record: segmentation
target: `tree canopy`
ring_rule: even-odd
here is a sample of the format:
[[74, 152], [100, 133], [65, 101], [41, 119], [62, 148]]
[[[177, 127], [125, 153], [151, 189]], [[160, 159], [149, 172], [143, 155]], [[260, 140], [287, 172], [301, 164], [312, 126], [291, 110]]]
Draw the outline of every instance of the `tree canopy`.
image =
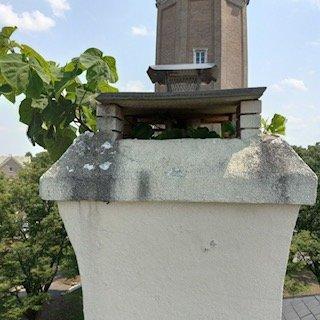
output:
[[310, 146], [306, 148], [300, 147], [294, 147], [295, 150], [317, 175], [319, 179], [318, 191], [318, 195], [316, 203], [314, 206], [303, 206], [300, 211], [291, 247], [287, 273], [286, 288], [293, 293], [298, 293], [304, 289], [303, 284], [296, 280], [296, 276], [301, 270], [306, 269], [310, 270], [316, 277], [320, 284], [320, 143], [316, 143], [314, 146]]
[[0, 177], [0, 300], [0, 315], [7, 320], [15, 320], [20, 319], [24, 316], [31, 320], [33, 320], [45, 301], [49, 298], [48, 293], [49, 288], [60, 266], [66, 258], [70, 259], [72, 248], [61, 220], [55, 203], [41, 200], [38, 194], [38, 184], [40, 176], [49, 168], [52, 163], [47, 153], [41, 153], [32, 159], [31, 163], [24, 168], [17, 179], [10, 180]]

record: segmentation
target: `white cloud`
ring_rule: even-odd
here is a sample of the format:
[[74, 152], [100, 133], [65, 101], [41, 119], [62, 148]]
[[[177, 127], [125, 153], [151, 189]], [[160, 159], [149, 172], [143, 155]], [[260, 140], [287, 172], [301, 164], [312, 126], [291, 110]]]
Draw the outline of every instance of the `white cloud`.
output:
[[51, 18], [45, 15], [37, 10], [30, 12], [26, 11], [21, 13], [18, 13], [14, 11], [11, 5], [0, 4], [0, 24], [4, 25], [8, 25], [17, 26], [20, 30], [25, 31], [35, 31], [39, 32], [41, 31], [45, 31], [55, 26], [55, 21]]
[[303, 81], [298, 79], [291, 78], [287, 78], [280, 81], [281, 82], [271, 85], [270, 88], [271, 90], [277, 92], [282, 92], [286, 90], [284, 89], [291, 89], [304, 92], [308, 90], [308, 89]]
[[146, 91], [146, 89], [144, 85], [141, 81], [137, 80], [138, 81], [129, 81], [125, 86], [124, 91], [131, 92], [142, 92]]
[[308, 0], [309, 2], [320, 9], [320, 0]]
[[154, 32], [150, 31], [146, 26], [142, 25], [138, 26], [132, 26], [131, 29], [131, 33], [135, 36], [139, 36], [143, 37], [151, 35], [154, 35]]
[[58, 17], [59, 17], [63, 16], [65, 12], [71, 9], [69, 2], [66, 0], [46, 0], [50, 5], [54, 15]]

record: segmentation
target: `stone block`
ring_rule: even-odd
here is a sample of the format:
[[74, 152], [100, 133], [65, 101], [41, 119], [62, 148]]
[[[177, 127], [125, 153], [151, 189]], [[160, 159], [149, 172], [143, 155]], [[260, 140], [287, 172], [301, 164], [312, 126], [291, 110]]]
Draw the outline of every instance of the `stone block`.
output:
[[101, 118], [97, 118], [97, 122], [98, 128], [100, 131], [106, 132], [113, 131], [122, 132], [123, 130], [123, 121], [119, 119], [114, 117], [108, 117], [104, 118], [99, 117]]
[[115, 105], [110, 105], [106, 106], [100, 105], [97, 109], [97, 117], [106, 117], [110, 116], [118, 118], [122, 120], [123, 120], [123, 115], [122, 110], [119, 106]]
[[259, 115], [253, 114], [255, 115], [241, 115], [240, 118], [240, 126], [241, 130], [243, 128], [257, 129], [260, 128], [261, 124], [261, 116]]
[[241, 130], [241, 139], [245, 140], [248, 139], [260, 138], [261, 134], [261, 131], [258, 129], [243, 129], [245, 130]]
[[240, 113], [243, 114], [261, 114], [262, 110], [262, 104], [261, 100], [254, 100], [250, 101], [245, 101], [241, 102], [241, 108]]

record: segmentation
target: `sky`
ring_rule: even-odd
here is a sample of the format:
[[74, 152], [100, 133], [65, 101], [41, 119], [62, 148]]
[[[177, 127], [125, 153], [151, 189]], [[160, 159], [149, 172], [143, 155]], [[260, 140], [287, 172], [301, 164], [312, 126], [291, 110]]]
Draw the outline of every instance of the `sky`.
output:
[[[17, 25], [19, 30], [14, 37], [18, 41], [32, 46], [48, 59], [57, 61], [64, 64], [90, 47], [96, 47], [117, 59], [120, 80], [117, 85], [120, 91], [152, 91], [153, 87], [146, 74], [147, 67], [155, 62], [155, 47], [156, 13], [155, 0], [0, 0], [0, 25]], [[249, 87], [267, 86], [268, 88], [263, 98], [263, 116], [270, 119], [274, 113], [280, 113], [288, 118], [288, 125], [286, 140], [291, 144], [306, 146], [320, 142], [320, 0], [251, 0], [248, 10], [249, 50]], [[22, 155], [29, 151], [33, 153], [41, 150], [32, 146], [26, 137], [26, 127], [19, 123], [17, 105], [12, 105], [0, 97], [0, 154], [5, 155], [9, 154]]]

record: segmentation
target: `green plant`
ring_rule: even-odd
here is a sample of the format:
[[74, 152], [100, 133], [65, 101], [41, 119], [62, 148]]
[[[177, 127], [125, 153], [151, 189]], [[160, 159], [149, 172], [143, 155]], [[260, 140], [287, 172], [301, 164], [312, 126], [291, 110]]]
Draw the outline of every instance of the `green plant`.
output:
[[268, 119], [262, 119], [261, 124], [263, 131], [263, 133], [267, 134], [276, 135], [285, 135], [286, 133], [286, 126], [287, 120], [284, 116], [277, 114], [275, 114], [270, 122]]
[[[25, 317], [30, 320], [34, 320], [41, 309], [44, 302], [49, 299], [48, 290], [62, 263], [71, 259], [74, 254], [62, 222], [59, 216], [56, 204], [52, 202], [43, 201], [39, 196], [38, 192], [40, 176], [53, 164], [46, 152], [32, 158], [31, 163], [24, 168], [17, 179], [9, 180], [0, 177], [0, 295], [0, 318], [8, 320], [19, 320]], [[26, 292], [24, 297], [20, 293], [23, 288]]]
[[118, 81], [115, 58], [109, 56], [105, 56], [101, 51], [95, 48], [91, 48], [62, 67], [52, 61], [48, 61], [32, 48], [27, 45], [10, 40], [17, 27], [4, 27], [0, 33], [0, 94], [14, 104], [17, 96], [23, 95], [24, 99], [19, 106], [20, 121], [28, 126], [27, 135], [32, 143], [40, 145], [49, 152], [52, 159], [56, 160], [64, 153], [79, 132], [96, 131], [96, 118], [95, 113], [96, 101], [97, 94], [118, 91], [109, 84]]
[[140, 123], [135, 126], [132, 131], [132, 137], [136, 139], [143, 139], [147, 140], [152, 139], [158, 140], [177, 139], [187, 138], [198, 139], [219, 138], [229, 138], [235, 135], [235, 128], [231, 122], [222, 124], [222, 137], [221, 137], [214, 131], [210, 131], [207, 127], [189, 128], [186, 129], [182, 128], [178, 128], [166, 129], [156, 136], [155, 131], [151, 125], [144, 123]]

